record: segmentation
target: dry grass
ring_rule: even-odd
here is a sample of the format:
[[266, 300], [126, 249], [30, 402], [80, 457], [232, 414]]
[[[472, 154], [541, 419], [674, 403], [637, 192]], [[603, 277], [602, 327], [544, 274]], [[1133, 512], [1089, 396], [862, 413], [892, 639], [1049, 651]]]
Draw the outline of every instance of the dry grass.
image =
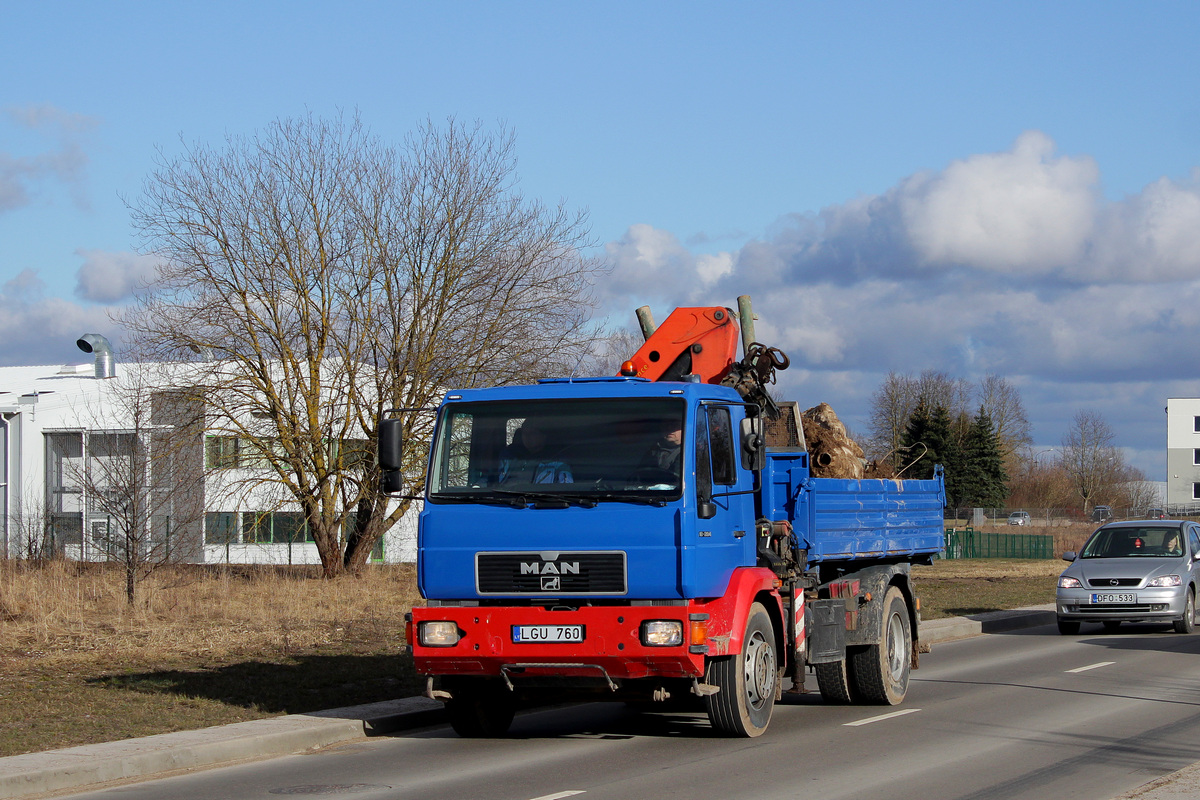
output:
[[32, 567], [9, 562], [0, 566], [0, 756], [16, 753], [391, 698], [413, 693], [418, 681], [403, 650], [403, 615], [417, 598], [412, 566], [369, 567], [362, 576], [321, 581], [314, 572], [267, 569], [182, 567], [159, 570], [139, 587], [140, 601], [131, 607], [124, 601], [122, 573], [107, 566], [57, 562]]
[[915, 566], [912, 570], [917, 592], [921, 598], [922, 618], [928, 619], [975, 614], [993, 611], [1041, 605], [1054, 602], [1056, 579], [1067, 565], [1059, 560], [980, 559], [938, 560], [931, 566]]
[[[159, 570], [140, 587], [140, 600], [133, 608], [125, 604], [122, 573], [107, 566], [54, 562], [34, 567], [0, 562], [0, 756], [382, 700], [419, 693], [423, 685], [403, 647], [403, 614], [418, 600], [413, 566], [370, 567], [363, 576], [324, 581], [312, 570], [182, 567]], [[1065, 565], [1059, 561], [960, 560], [913, 569], [925, 619], [1038, 604], [1052, 601], [1054, 578]]]

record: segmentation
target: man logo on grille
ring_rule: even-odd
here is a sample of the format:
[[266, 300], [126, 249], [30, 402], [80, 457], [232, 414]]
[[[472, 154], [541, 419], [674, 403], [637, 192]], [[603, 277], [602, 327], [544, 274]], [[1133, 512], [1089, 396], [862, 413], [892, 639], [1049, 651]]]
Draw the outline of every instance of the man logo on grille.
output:
[[554, 575], [545, 575], [540, 578], [542, 592], [543, 591], [557, 591], [561, 589], [561, 577]]

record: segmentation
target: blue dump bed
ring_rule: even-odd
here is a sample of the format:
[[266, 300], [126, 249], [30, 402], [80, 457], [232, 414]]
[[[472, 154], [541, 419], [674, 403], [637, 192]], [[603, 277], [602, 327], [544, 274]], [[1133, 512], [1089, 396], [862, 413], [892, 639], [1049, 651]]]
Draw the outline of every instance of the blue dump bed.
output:
[[944, 536], [943, 513], [945, 494], [941, 468], [937, 467], [935, 479], [910, 480], [814, 478], [810, 476], [807, 453], [795, 451], [769, 451], [763, 475], [763, 514], [769, 519], [790, 519], [801, 548], [807, 549], [809, 562], [887, 558], [908, 558], [936, 553], [942, 549]]

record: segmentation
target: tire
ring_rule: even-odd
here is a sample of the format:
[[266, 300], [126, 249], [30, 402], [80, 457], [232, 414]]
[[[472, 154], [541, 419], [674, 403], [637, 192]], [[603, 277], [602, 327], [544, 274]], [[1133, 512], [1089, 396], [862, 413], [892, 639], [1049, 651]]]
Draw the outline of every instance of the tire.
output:
[[845, 705], [856, 702], [856, 695], [850, 682], [847, 667], [847, 662], [843, 661], [814, 664], [814, 670], [817, 678], [818, 688], [824, 702], [831, 704]]
[[1115, 632], [1120, 628], [1121, 622], [1120, 620], [1107, 620], [1102, 623], [1105, 630], [1109, 632]]
[[1078, 621], [1070, 620], [1066, 620], [1062, 618], [1057, 618], [1057, 627], [1061, 635], [1075, 635], [1079, 633], [1081, 623]]
[[449, 684], [450, 697], [445, 706], [453, 729], [462, 738], [493, 738], [505, 736], [512, 722], [517, 707], [512, 691], [498, 681], [483, 679], [466, 679]]
[[1175, 620], [1173, 624], [1175, 632], [1183, 634], [1191, 634], [1195, 629], [1195, 596], [1193, 590], [1189, 588], [1185, 604], [1184, 614], [1179, 620]]
[[897, 705], [902, 702], [906, 694], [911, 670], [912, 654], [911, 622], [904, 596], [898, 587], [890, 586], [883, 599], [882, 641], [848, 653], [848, 668], [851, 684], [866, 704]]
[[763, 605], [756, 603], [751, 606], [740, 654], [711, 658], [706, 669], [706, 682], [719, 687], [718, 693], [704, 697], [707, 713], [714, 729], [725, 736], [756, 737], [765, 732], [771, 717], [779, 682], [775, 634], [770, 619]]

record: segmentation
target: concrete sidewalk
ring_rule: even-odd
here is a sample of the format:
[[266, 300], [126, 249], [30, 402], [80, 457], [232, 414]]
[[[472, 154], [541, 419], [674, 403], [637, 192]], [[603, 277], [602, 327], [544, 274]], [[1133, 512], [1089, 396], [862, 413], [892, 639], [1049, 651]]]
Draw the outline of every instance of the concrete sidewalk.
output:
[[[369, 736], [443, 723], [447, 720], [441, 703], [420, 696], [398, 700], [320, 712], [285, 716], [100, 744], [0, 758], [0, 798], [24, 798], [80, 791], [107, 783], [144, 779], [184, 771], [280, 756]], [[922, 622], [922, 641], [930, 644], [1054, 623], [1053, 604], [1031, 608]], [[1200, 796], [1200, 763], [1140, 788], [1138, 792], [1121, 796], [1141, 800], [1166, 800]]]

